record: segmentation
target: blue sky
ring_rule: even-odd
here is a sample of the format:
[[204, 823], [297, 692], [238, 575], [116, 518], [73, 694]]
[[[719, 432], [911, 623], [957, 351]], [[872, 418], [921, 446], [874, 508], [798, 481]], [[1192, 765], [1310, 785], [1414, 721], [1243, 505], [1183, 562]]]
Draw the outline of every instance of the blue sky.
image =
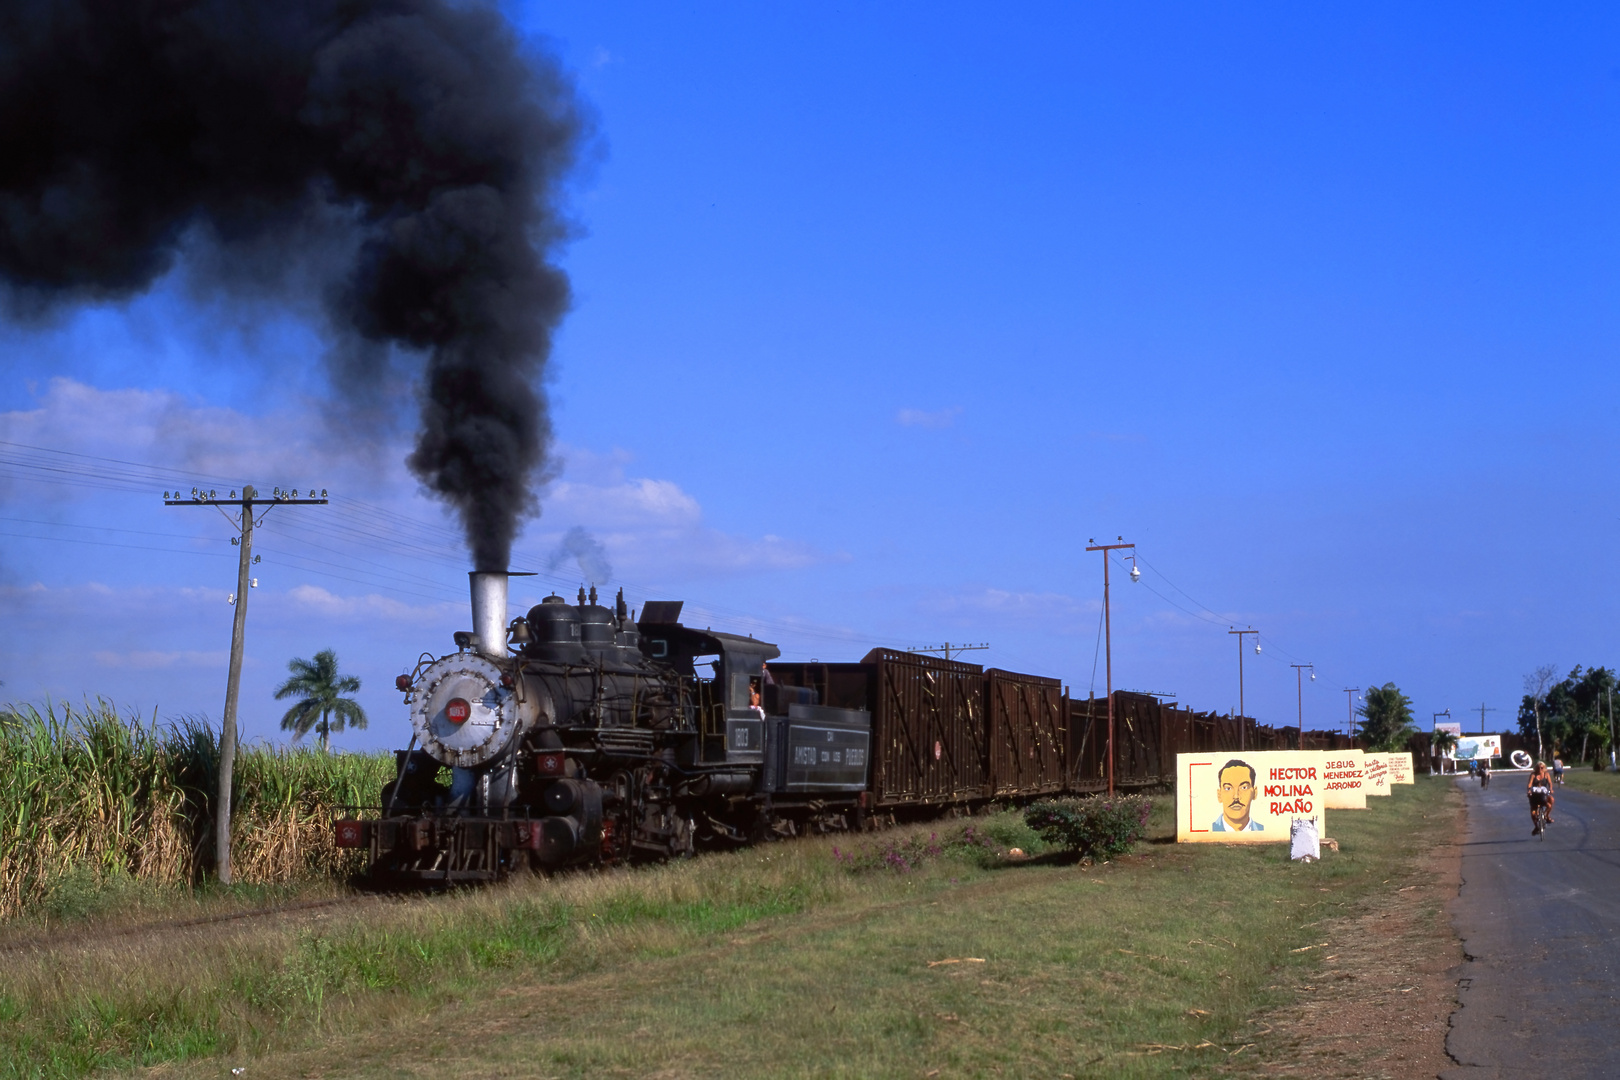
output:
[[[522, 33], [550, 40], [597, 115], [597, 151], [571, 198], [578, 234], [563, 257], [577, 296], [559, 339], [550, 384], [562, 465], [514, 561], [549, 574], [514, 600], [577, 587], [581, 571], [553, 554], [575, 525], [599, 538], [629, 599], [686, 598], [695, 618], [780, 641], [789, 658], [856, 659], [872, 646], [989, 641], [978, 661], [1092, 684], [1102, 567], [1085, 540], [1122, 536], [1141, 545], [1143, 583], [1114, 574], [1114, 685], [1174, 693], [1197, 709], [1237, 705], [1234, 624], [1259, 628], [1264, 652], [1246, 665], [1248, 710], [1269, 723], [1294, 721], [1296, 661], [1317, 664], [1303, 702], [1308, 727], [1344, 723], [1346, 688], [1396, 681], [1420, 715], [1490, 704], [1507, 723], [1532, 667], [1616, 662], [1615, 475], [1620, 55], [1611, 7], [1372, 6], [1327, 13], [1277, 5], [1040, 6], [592, 5], [511, 6]], [[214, 511], [161, 507], [162, 482], [326, 486], [340, 497], [328, 508], [272, 511], [251, 603], [242, 714], [249, 737], [274, 737], [285, 660], [331, 646], [362, 679], [373, 726], [340, 746], [401, 745], [407, 721], [390, 681], [465, 625], [465, 556], [439, 506], [418, 494], [402, 463], [411, 418], [392, 436], [361, 440], [323, 423], [319, 334], [298, 305], [232, 303], [180, 270], [142, 298], [73, 312], [52, 326], [0, 326], [0, 441], [159, 467], [160, 472], [0, 447], [0, 696], [25, 701], [102, 695], [151, 715], [220, 714], [235, 572], [227, 525]]]

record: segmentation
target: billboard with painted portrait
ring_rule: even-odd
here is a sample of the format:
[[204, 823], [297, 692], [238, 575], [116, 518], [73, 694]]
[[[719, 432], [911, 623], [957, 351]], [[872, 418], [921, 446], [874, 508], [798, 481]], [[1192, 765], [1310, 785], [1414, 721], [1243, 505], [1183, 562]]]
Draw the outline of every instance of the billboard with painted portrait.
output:
[[1323, 753], [1318, 751], [1269, 751], [1261, 752], [1227, 752], [1177, 755], [1177, 842], [1288, 843], [1293, 819], [1315, 819], [1320, 836], [1325, 827], [1323, 797]]

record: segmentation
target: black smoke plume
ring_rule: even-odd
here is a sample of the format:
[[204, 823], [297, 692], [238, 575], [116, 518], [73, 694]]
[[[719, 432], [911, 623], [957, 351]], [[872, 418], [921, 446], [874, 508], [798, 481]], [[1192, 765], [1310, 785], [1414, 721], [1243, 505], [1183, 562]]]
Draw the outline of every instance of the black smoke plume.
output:
[[77, 302], [124, 298], [149, 288], [201, 234], [225, 261], [308, 260], [311, 248], [330, 253], [316, 270], [342, 371], [333, 385], [349, 389], [386, 376], [390, 348], [425, 357], [420, 429], [408, 464], [425, 486], [457, 509], [477, 569], [505, 569], [518, 526], [539, 509], [532, 488], [550, 443], [550, 420], [539, 387], [555, 327], [570, 304], [567, 279], [548, 259], [568, 231], [559, 209], [561, 189], [577, 158], [585, 124], [570, 82], [553, 61], [521, 43], [493, 6], [456, 0], [10, 0], [0, 7], [0, 278], [11, 313], [38, 316]]

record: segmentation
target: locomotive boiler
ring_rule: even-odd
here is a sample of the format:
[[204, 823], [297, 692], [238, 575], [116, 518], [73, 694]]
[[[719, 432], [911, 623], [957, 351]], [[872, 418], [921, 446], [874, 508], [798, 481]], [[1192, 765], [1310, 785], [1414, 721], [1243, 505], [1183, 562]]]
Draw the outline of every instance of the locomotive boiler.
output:
[[456, 652], [420, 660], [415, 671], [398, 679], [410, 711], [412, 746], [396, 754], [396, 778], [383, 788], [375, 816], [351, 816], [335, 823], [338, 846], [369, 848], [373, 874], [380, 879], [452, 882], [494, 879], [515, 870], [689, 855], [699, 847], [850, 824], [865, 803], [871, 727], [868, 710], [820, 705], [815, 689], [777, 684], [766, 665], [780, 654], [776, 646], [750, 637], [682, 625], [681, 602], [649, 602], [633, 617], [620, 592], [612, 608], [599, 604], [595, 588], [581, 590], [574, 604], [554, 594], [507, 622], [509, 573], [471, 573], [472, 630], [455, 633]]

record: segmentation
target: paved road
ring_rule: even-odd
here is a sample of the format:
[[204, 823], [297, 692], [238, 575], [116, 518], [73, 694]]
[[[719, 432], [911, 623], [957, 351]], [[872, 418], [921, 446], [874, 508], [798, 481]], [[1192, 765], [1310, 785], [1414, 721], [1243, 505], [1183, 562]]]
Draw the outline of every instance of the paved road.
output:
[[1516, 1080], [1521, 1077], [1555, 1080], [1620, 1077], [1620, 801], [1558, 788], [1555, 821], [1543, 838], [1532, 837], [1523, 774], [1498, 774], [1488, 791], [1480, 791], [1476, 782], [1459, 780], [1469, 801], [1461, 870], [1463, 882], [1452, 918], [1469, 960], [1462, 965], [1458, 1009], [1454, 1014], [1446, 1050], [1459, 1064], [1441, 1074], [1442, 1080]]

